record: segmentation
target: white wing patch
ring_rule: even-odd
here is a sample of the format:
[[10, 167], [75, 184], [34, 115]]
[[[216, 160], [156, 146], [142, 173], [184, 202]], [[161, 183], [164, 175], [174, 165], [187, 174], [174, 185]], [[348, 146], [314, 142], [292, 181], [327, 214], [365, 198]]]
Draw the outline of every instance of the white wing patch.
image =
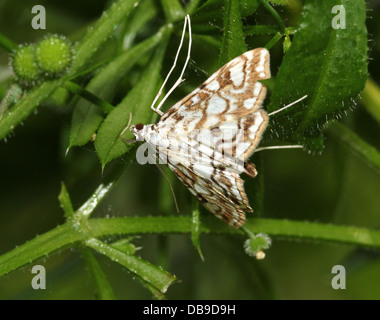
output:
[[207, 114], [209, 115], [220, 114], [224, 112], [226, 110], [227, 106], [227, 101], [224, 99], [216, 95], [215, 95], [210, 98], [209, 103], [207, 109]]

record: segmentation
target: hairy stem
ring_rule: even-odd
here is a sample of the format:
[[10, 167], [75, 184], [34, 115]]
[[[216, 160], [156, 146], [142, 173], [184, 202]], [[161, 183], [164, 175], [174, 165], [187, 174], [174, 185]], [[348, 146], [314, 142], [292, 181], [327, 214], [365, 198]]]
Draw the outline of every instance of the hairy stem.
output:
[[258, 0], [273, 17], [276, 21], [279, 27], [279, 32], [280, 30], [281, 34], [285, 34], [285, 25], [279, 14], [277, 12], [269, 3], [267, 0]]
[[78, 94], [78, 95], [99, 107], [105, 112], [107, 113], [111, 112], [114, 108], [112, 105], [93, 94], [75, 83], [71, 81], [66, 81], [64, 84], [64, 88], [65, 88], [74, 94]]
[[17, 48], [18, 47], [16, 43], [15, 43], [10, 39], [1, 33], [0, 34], [0, 46], [6, 50], [11, 53], [14, 52]]
[[[157, 217], [132, 217], [107, 219], [103, 218], [88, 220], [86, 232], [81, 232], [80, 227], [69, 222], [43, 234], [5, 254], [0, 257], [0, 276], [8, 273], [39, 258], [47, 255], [54, 251], [79, 243], [84, 243], [91, 238], [108, 237], [112, 235], [157, 234], [191, 234], [193, 229], [191, 216], [159, 216]], [[380, 249], [380, 231], [358, 227], [337, 225], [300, 221], [253, 218], [247, 221], [245, 228], [254, 233], [262, 232], [274, 237], [279, 237], [283, 239], [290, 239], [313, 240], [317, 242], [325, 242], [354, 245], [361, 247]], [[220, 234], [245, 236], [242, 230], [232, 228], [210, 217], [202, 219], [200, 226], [200, 232], [204, 234]]]

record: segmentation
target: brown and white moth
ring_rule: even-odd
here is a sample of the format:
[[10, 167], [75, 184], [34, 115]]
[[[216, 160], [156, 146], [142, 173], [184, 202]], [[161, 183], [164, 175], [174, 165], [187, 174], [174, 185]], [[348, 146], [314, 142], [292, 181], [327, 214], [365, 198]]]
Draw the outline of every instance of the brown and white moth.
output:
[[[257, 147], [268, 124], [268, 113], [261, 107], [266, 95], [266, 88], [259, 80], [270, 79], [269, 52], [264, 48], [258, 48], [244, 53], [226, 64], [217, 71], [195, 90], [171, 107], [167, 112], [163, 113], [157, 108], [151, 108], [161, 116], [159, 123], [146, 125], [140, 124], [132, 126], [131, 130], [138, 141], [145, 141], [156, 150], [160, 163], [166, 162], [169, 167], [204, 207], [228, 224], [236, 228], [242, 226], [246, 220], [245, 213], [253, 211], [249, 204], [240, 175], [243, 171], [254, 179], [257, 174], [254, 164], [247, 162]], [[183, 71], [176, 84], [169, 92], [182, 81]], [[185, 21], [184, 30], [187, 22], [190, 30], [190, 21], [188, 16]], [[191, 29], [190, 34], [189, 52], [191, 41]]]

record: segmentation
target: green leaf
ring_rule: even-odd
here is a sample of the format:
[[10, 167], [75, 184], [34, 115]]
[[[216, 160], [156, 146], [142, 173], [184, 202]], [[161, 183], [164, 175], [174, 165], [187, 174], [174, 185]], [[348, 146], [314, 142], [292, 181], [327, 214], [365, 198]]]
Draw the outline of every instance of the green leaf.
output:
[[66, 218], [70, 218], [73, 217], [74, 213], [70, 196], [64, 183], [62, 183], [61, 190], [61, 191], [58, 197], [60, 204], [64, 212], [64, 214]]
[[283, 34], [285, 33], [285, 25], [282, 19], [275, 9], [273, 8], [267, 0], [258, 0], [273, 17], [277, 23], [279, 28], [280, 33]]
[[[204, 15], [204, 18], [206, 13], [212, 14], [215, 19], [219, 19], [224, 9], [225, 4], [225, 0], [208, 0], [199, 7], [196, 12], [196, 16], [199, 17]], [[240, 0], [240, 5], [241, 17], [247, 17], [255, 12], [259, 5], [258, 0]], [[208, 21], [203, 18], [204, 23]]]
[[[150, 118], [152, 114], [149, 108], [158, 90], [157, 88], [160, 81], [160, 73], [165, 52], [170, 29], [167, 29], [162, 42], [151, 61], [146, 67], [141, 77], [135, 86], [124, 99], [106, 118], [99, 129], [97, 137], [95, 141], [95, 146], [103, 167], [110, 161], [118, 157], [128, 151], [132, 146], [131, 144], [127, 145], [120, 137], [120, 135], [127, 124], [129, 120], [131, 111], [133, 115], [133, 123], [146, 123]], [[127, 132], [124, 137], [127, 139], [133, 138], [132, 132]]]
[[164, 294], [170, 285], [171, 285], [177, 280], [175, 276], [140, 258], [126, 253], [104, 243], [94, 238], [86, 241], [86, 245], [92, 248], [123, 266], [142, 282], [142, 284], [155, 293]]
[[219, 58], [219, 67], [225, 64], [241, 54], [247, 51], [241, 18], [240, 13], [240, 7], [239, 0], [225, 0], [224, 30], [223, 35], [221, 50]]
[[[366, 12], [365, 1], [360, 0], [327, 0], [323, 1], [315, 0], [308, 0], [305, 4], [299, 30], [296, 34], [289, 50], [285, 56], [276, 78], [275, 88], [272, 95], [268, 111], [273, 111], [308, 94], [308, 99], [272, 117], [270, 131], [285, 140], [290, 139], [298, 143], [305, 143], [308, 149], [316, 151], [320, 145], [321, 137], [320, 132], [327, 120], [340, 116], [353, 105], [353, 100], [363, 88], [367, 77], [367, 33], [365, 23]], [[334, 29], [331, 22], [334, 17], [331, 11], [336, 4], [343, 4], [346, 10], [346, 29]], [[312, 141], [317, 138], [318, 143]]]
[[[226, 13], [225, 0], [209, 0], [199, 7], [192, 18], [192, 30], [197, 33], [208, 34], [215, 34], [219, 35], [221, 30], [223, 29], [223, 18]], [[240, 3], [240, 16], [243, 18], [248, 16], [254, 13], [258, 7], [258, 0], [241, 0]]]
[[259, 4], [258, 0], [241, 0], [240, 3], [241, 13], [241, 17], [246, 17], [252, 14], [256, 11], [259, 6]]
[[74, 62], [73, 63], [71, 75], [77, 72], [85, 65], [100, 46], [100, 45], [106, 41], [115, 29], [128, 15], [133, 9], [139, 5], [140, 0], [118, 0], [113, 3], [107, 11], [103, 12], [102, 16], [98, 19], [94, 26], [90, 28], [88, 32], [78, 45], [76, 49]]
[[83, 88], [77, 84], [71, 81], [67, 81], [64, 85], [64, 88], [71, 92], [71, 93], [76, 94], [84, 98], [91, 103], [98, 106], [100, 108], [105, 112], [110, 112], [112, 111], [114, 107], [110, 104]]
[[60, 80], [51, 81], [43, 83], [42, 85], [32, 90], [26, 95], [22, 97], [18, 103], [11, 108], [6, 111], [0, 121], [0, 139], [5, 138], [9, 133], [13, 131], [15, 127], [19, 124], [26, 118], [45, 100], [51, 95], [53, 91], [64, 83], [64, 79], [58, 79]]
[[129, 49], [132, 45], [136, 37], [143, 29], [147, 24], [150, 21], [157, 15], [158, 8], [154, 0], [143, 0], [133, 13], [122, 33], [123, 34], [122, 45], [123, 49]]
[[192, 29], [194, 32], [198, 32], [199, 30], [203, 30], [203, 32], [207, 32], [211, 33], [213, 32], [220, 33], [219, 29], [222, 27], [223, 21], [222, 19], [223, 15], [224, 4], [223, 0], [208, 0], [199, 7], [196, 11], [191, 17]]
[[97, 207], [109, 193], [115, 185], [124, 172], [126, 168], [129, 164], [127, 161], [126, 164], [117, 164], [110, 166], [109, 171], [107, 171], [101, 183], [93, 193], [88, 199], [87, 201], [83, 203], [81, 207], [75, 212], [74, 216], [75, 222], [79, 223], [88, 219]]
[[287, 5], [289, 0], [270, 0], [268, 1], [274, 4], [281, 5]]
[[192, 215], [192, 221], [191, 236], [192, 244], [193, 244], [202, 260], [204, 260], [204, 258], [200, 245], [200, 218], [199, 203], [194, 197], [192, 200], [192, 208], [193, 206]]
[[179, 0], [161, 0], [161, 4], [163, 8], [166, 18], [167, 22], [175, 22], [179, 20], [184, 19], [185, 15], [185, 12]]
[[194, 14], [194, 13], [197, 9], [199, 7], [199, 3], [203, 2], [201, 1], [203, 0], [190, 0], [186, 7], [186, 12], [191, 15]]
[[116, 298], [113, 289], [108, 281], [106, 276], [99, 263], [93, 253], [89, 249], [85, 248], [81, 248], [81, 255], [86, 262], [87, 266], [90, 271], [95, 285], [96, 295], [100, 300], [115, 300]]
[[[125, 75], [138, 61], [141, 57], [149, 52], [159, 43], [163, 41], [163, 37], [166, 36], [166, 30], [170, 27], [164, 26], [153, 36], [124, 52], [117, 57], [103, 68], [90, 82], [86, 88], [88, 91], [96, 93], [97, 96], [105, 100], [109, 99], [113, 96], [117, 84]], [[104, 117], [104, 113], [95, 105], [87, 101], [79, 100], [74, 110], [70, 135], [70, 147], [85, 144], [89, 141], [98, 128]]]
[[244, 28], [244, 33], [251, 36], [254, 35], [258, 35], [275, 34], [278, 32], [278, 28], [277, 26], [267, 25], [255, 25], [251, 26], [248, 26]]
[[265, 48], [269, 50], [280, 40], [281, 40], [282, 36], [280, 33], [276, 33], [272, 38], [265, 46]]
[[342, 142], [349, 147], [351, 151], [361, 158], [367, 164], [376, 170], [380, 173], [380, 152], [375, 148], [363, 140], [346, 126], [342, 124], [337, 122], [332, 125], [328, 128], [328, 132], [332, 133], [336, 137]]
[[134, 237], [126, 237], [128, 238], [121, 239], [111, 243], [110, 245], [116, 249], [117, 249], [126, 253], [131, 254], [135, 254], [137, 249], [135, 245], [132, 243], [131, 242], [133, 238]]
[[49, 81], [44, 83], [39, 87], [32, 90], [19, 101], [15, 106], [4, 113], [3, 117], [0, 121], [0, 140], [5, 137], [19, 124], [25, 119], [45, 100], [51, 95], [53, 91], [64, 83], [68, 79], [78, 73], [85, 63], [87, 63], [102, 43], [106, 41], [115, 28], [138, 3], [138, 0], [119, 0], [114, 2], [110, 9], [104, 12], [102, 16], [79, 43], [75, 51], [75, 57], [69, 74], [63, 78], [53, 81]]
[[361, 96], [361, 101], [363, 105], [366, 109], [379, 124], [380, 124], [380, 89], [378, 85], [370, 78], [367, 81], [365, 88], [362, 93]]
[[6, 111], [7, 110], [15, 104], [18, 103], [22, 96], [23, 92], [22, 88], [17, 84], [15, 83], [10, 85], [5, 94], [3, 98], [0, 102], [0, 120], [2, 119], [3, 115]]

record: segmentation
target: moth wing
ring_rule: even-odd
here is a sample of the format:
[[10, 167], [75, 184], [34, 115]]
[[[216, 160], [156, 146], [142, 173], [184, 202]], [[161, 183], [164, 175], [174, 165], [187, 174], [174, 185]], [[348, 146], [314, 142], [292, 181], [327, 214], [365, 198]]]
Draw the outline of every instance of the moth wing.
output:
[[161, 118], [158, 124], [158, 128], [164, 126], [170, 129], [171, 132], [191, 132], [197, 129], [208, 129], [213, 128], [222, 123], [231, 122], [236, 122], [239, 118], [244, 117], [257, 111], [261, 107], [266, 95], [266, 87], [258, 80], [270, 79], [269, 57], [269, 53], [267, 49], [263, 48], [257, 48], [241, 55], [232, 60], [218, 70], [196, 89], [169, 109]]
[[[233, 119], [235, 121], [223, 122], [211, 129], [206, 129], [194, 130], [186, 135], [185, 134], [169, 133], [169, 136], [173, 137], [177, 140], [186, 141], [190, 148], [188, 154], [202, 154], [223, 162], [223, 165], [234, 167], [234, 164], [248, 160], [258, 145], [267, 126], [269, 121], [267, 113], [262, 109], [244, 117]], [[186, 151], [181, 154], [182, 158], [186, 157]]]
[[[249, 51], [234, 59], [218, 70], [200, 86], [191, 93], [169, 109], [161, 118], [157, 125], [157, 130], [162, 134], [167, 135], [180, 144], [185, 139], [190, 140], [183, 145], [189, 145], [192, 152], [189, 154], [180, 150], [168, 150], [168, 166], [205, 207], [228, 224], [237, 228], [244, 224], [246, 220], [245, 213], [252, 211], [244, 190], [244, 182], [238, 175], [245, 170], [244, 162], [253, 152], [259, 142], [268, 122], [268, 117], [266, 113], [261, 107], [266, 94], [266, 87], [258, 81], [270, 78], [269, 59], [269, 53], [265, 48], [260, 48]], [[256, 175], [253, 164], [249, 171], [251, 176]], [[206, 160], [203, 164], [198, 160]]]
[[172, 158], [169, 158], [168, 166], [189, 190], [201, 203], [207, 209], [228, 224], [236, 228], [240, 227], [246, 221], [245, 212], [252, 212], [252, 208], [249, 205], [247, 197], [244, 188], [244, 181], [240, 178], [239, 173], [236, 169], [212, 158], [209, 159], [209, 163], [202, 161], [193, 162], [189, 165], [180, 162], [175, 164], [171, 162]]

